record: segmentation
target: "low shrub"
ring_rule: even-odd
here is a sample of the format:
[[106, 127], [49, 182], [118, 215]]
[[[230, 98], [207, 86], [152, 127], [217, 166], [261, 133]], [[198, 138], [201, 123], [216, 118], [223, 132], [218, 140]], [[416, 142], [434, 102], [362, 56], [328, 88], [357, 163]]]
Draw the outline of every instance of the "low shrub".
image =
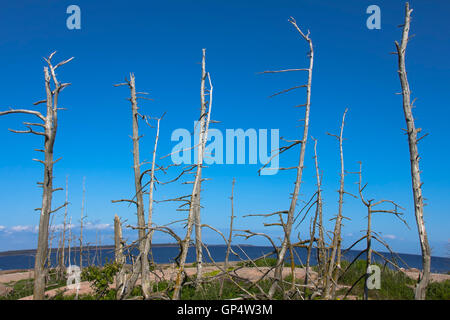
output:
[[[115, 290], [109, 288], [114, 281], [115, 276], [119, 271], [121, 266], [115, 262], [111, 263], [107, 262], [103, 267], [94, 266], [90, 266], [83, 269], [81, 276], [83, 281], [88, 281], [91, 283], [91, 287], [94, 289], [95, 295], [97, 299], [107, 299], [114, 294], [115, 299]], [[114, 293], [111, 292], [114, 291]]]

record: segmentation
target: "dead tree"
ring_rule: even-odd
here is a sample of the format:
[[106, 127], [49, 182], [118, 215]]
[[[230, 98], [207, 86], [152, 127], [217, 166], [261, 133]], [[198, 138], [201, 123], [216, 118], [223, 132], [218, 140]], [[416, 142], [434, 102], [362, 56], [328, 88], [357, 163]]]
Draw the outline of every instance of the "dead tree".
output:
[[52, 248], [53, 240], [55, 236], [54, 233], [55, 233], [55, 229], [54, 224], [53, 225], [55, 215], [52, 215], [50, 220], [49, 229], [50, 230], [49, 239], [48, 252], [46, 264], [47, 266], [47, 276], [49, 281], [51, 276], [50, 271], [52, 267], [51, 256], [52, 252]]
[[319, 279], [323, 274], [323, 264], [325, 260], [325, 247], [324, 243], [323, 222], [323, 209], [321, 183], [321, 176], [320, 178], [317, 150], [317, 140], [313, 138], [314, 142], [314, 154], [316, 174], [317, 183], [316, 204], [316, 208], [315, 215], [313, 219], [308, 248], [304, 284], [308, 286], [311, 253], [313, 245], [315, 238], [316, 226], [319, 232], [319, 237], [317, 241], [317, 258], [319, 270]]
[[[210, 112], [207, 113], [207, 103], [206, 85], [205, 85], [208, 75], [206, 71], [206, 64], [205, 49], [202, 49], [202, 56], [201, 85], [200, 92], [201, 114], [199, 121], [200, 130], [199, 135], [199, 144], [197, 150], [197, 165], [196, 178], [198, 175], [198, 185], [194, 194], [193, 201], [195, 232], [196, 262], [197, 263], [196, 282], [197, 290], [199, 287], [201, 282], [203, 257], [201, 217], [200, 213], [201, 209], [200, 198], [201, 200], [201, 192], [202, 172], [204, 153], [207, 140], [207, 134], [210, 118], [209, 119]], [[211, 95], [209, 103], [213, 102]], [[212, 85], [210, 89], [212, 92]], [[207, 114], [209, 118], [206, 118]]]
[[409, 8], [409, 3], [406, 3], [405, 10], [405, 21], [403, 25], [403, 30], [401, 43], [395, 42], [398, 58], [398, 64], [399, 68], [398, 72], [402, 89], [403, 103], [403, 109], [407, 127], [406, 131], [408, 138], [412, 184], [415, 214], [422, 254], [422, 271], [415, 289], [415, 299], [420, 300], [424, 300], [426, 295], [426, 290], [429, 282], [431, 261], [431, 251], [428, 240], [423, 215], [424, 201], [422, 193], [422, 185], [419, 164], [420, 158], [418, 148], [418, 143], [425, 135], [419, 138], [418, 135], [421, 131], [421, 128], [416, 128], [412, 111], [414, 101], [411, 102], [410, 98], [411, 94], [407, 77], [405, 62], [406, 49], [409, 38], [409, 34], [412, 9]]
[[81, 209], [80, 228], [80, 240], [79, 238], [80, 246], [79, 251], [80, 259], [79, 257], [80, 265], [81, 270], [83, 267], [83, 222], [85, 218], [84, 212], [85, 206], [85, 195], [86, 191], [85, 184], [85, 177], [83, 177], [83, 189], [82, 204]]
[[[145, 250], [146, 227], [143, 198], [144, 192], [142, 184], [141, 166], [140, 157], [139, 141], [141, 137], [139, 134], [139, 125], [138, 120], [142, 117], [139, 112], [138, 103], [138, 92], [136, 92], [135, 77], [133, 73], [130, 73], [130, 80], [125, 79], [125, 83], [118, 84], [114, 86], [121, 86], [125, 85], [129, 87], [130, 91], [130, 98], [128, 99], [131, 103], [132, 119], [133, 160], [133, 164], [135, 188], [135, 196], [131, 199], [113, 200], [112, 203], [122, 202], [126, 202], [135, 204], [137, 210], [138, 240], [140, 253], [136, 263], [137, 269], [133, 268], [133, 272], [140, 272], [143, 279], [146, 279], [149, 269], [148, 257], [144, 257], [143, 254]], [[138, 276], [138, 274], [134, 274], [131, 278], [134, 282], [130, 283], [128, 287], [131, 291], [134, 286]], [[129, 292], [125, 291], [125, 296], [129, 294]]]
[[[231, 198], [230, 196], [231, 206], [230, 227], [229, 237], [228, 238], [226, 251], [224, 265], [224, 269], [227, 270], [228, 268], [229, 260], [229, 256], [231, 251], [231, 247], [233, 232], [233, 224], [235, 216], [234, 215], [234, 196], [235, 178], [233, 178], [232, 183]], [[223, 290], [224, 280], [225, 279], [222, 279], [220, 289], [219, 295], [221, 298]]]
[[342, 240], [341, 235], [341, 230], [343, 217], [343, 200], [345, 192], [344, 187], [344, 181], [345, 173], [344, 168], [343, 145], [343, 132], [345, 123], [345, 119], [348, 109], [345, 109], [342, 120], [339, 136], [328, 133], [330, 135], [336, 137], [339, 143], [340, 159], [341, 170], [340, 173], [340, 179], [339, 198], [338, 205], [339, 203], [338, 213], [335, 219], [335, 225], [333, 235], [331, 254], [326, 277], [326, 283], [324, 295], [326, 299], [330, 298], [330, 294], [334, 296], [334, 294], [337, 284], [336, 282], [338, 278], [341, 267], [341, 244]]
[[316, 209], [318, 212], [319, 221], [318, 224], [319, 233], [318, 248], [319, 253], [318, 255], [319, 277], [323, 280], [326, 270], [326, 256], [327, 258], [326, 245], [324, 236], [323, 215], [323, 205], [322, 196], [321, 181], [318, 158], [317, 149], [317, 140], [315, 140], [314, 150], [315, 156], [314, 155], [316, 172], [317, 188], [317, 204]]
[[[366, 199], [363, 194], [363, 192], [367, 186], [367, 183], [362, 186], [362, 164], [360, 161], [360, 171], [351, 173], [358, 174], [359, 179], [358, 182], [358, 188], [359, 198], [367, 209], [367, 227], [365, 235], [356, 241], [348, 248], [344, 251], [348, 251], [360, 242], [366, 239], [366, 249], [362, 250], [353, 260], [341, 275], [343, 275], [363, 253], [366, 253], [366, 273], [359, 278], [351, 287], [346, 296], [350, 292], [357, 283], [363, 279], [365, 279], [364, 286], [364, 291], [363, 298], [368, 301], [368, 294], [369, 290], [368, 285], [368, 280], [371, 274], [369, 267], [372, 263], [372, 258], [373, 254], [379, 255], [382, 259], [398, 268], [397, 264], [394, 263], [377, 252], [372, 247], [372, 240], [375, 240], [392, 252], [390, 248], [372, 228], [372, 213], [386, 213], [395, 215], [398, 218], [409, 228], [405, 220], [401, 217], [404, 213], [397, 211], [403, 208], [393, 201], [389, 200], [384, 200], [376, 201], [373, 199]], [[379, 209], [375, 207], [386, 204], [391, 205], [394, 209]]]
[[[68, 209], [68, 205], [66, 205], [64, 209], [64, 213], [63, 228], [61, 232], [61, 239], [59, 261], [58, 275], [59, 279], [63, 279], [66, 268], [65, 267], [65, 259], [66, 237], [66, 230]], [[66, 186], [65, 203], [69, 204], [69, 194], [68, 181], [68, 177], [66, 174]]]
[[[44, 154], [44, 160], [32, 159], [44, 165], [44, 181], [37, 183], [43, 188], [42, 205], [40, 211], [39, 231], [34, 273], [35, 274], [33, 296], [35, 300], [43, 300], [46, 284], [45, 280], [46, 276], [45, 264], [48, 249], [49, 221], [51, 213], [63, 207], [62, 206], [54, 210], [52, 208], [52, 196], [54, 191], [59, 190], [53, 188], [53, 166], [60, 159], [54, 160], [54, 147], [58, 125], [58, 111], [62, 109], [57, 105], [60, 92], [71, 83], [60, 83], [56, 76], [56, 69], [72, 60], [73, 58], [63, 61], [53, 66], [51, 61], [55, 53], [54, 51], [48, 58], [44, 58], [48, 65], [44, 69], [44, 75], [46, 95], [46, 99], [36, 102], [34, 106], [45, 102], [47, 107], [47, 112], [46, 116], [35, 110], [17, 109], [11, 109], [6, 111], [0, 112], [0, 116], [11, 114], [25, 114], [32, 115], [38, 118], [42, 122], [36, 123], [24, 122], [28, 130], [21, 131], [15, 130], [9, 130], [15, 133], [28, 133], [44, 137], [44, 150], [38, 150]], [[44, 129], [41, 131], [35, 131], [36, 127]]]
[[[150, 171], [149, 194], [149, 198], [148, 219], [147, 226], [148, 230], [145, 238], [145, 242], [143, 256], [148, 258], [151, 248], [152, 241], [154, 230], [150, 228], [152, 228], [153, 220], [153, 214], [154, 194], [156, 178], [155, 173], [157, 169], [156, 166], [156, 155], [159, 138], [160, 124], [161, 119], [164, 117], [164, 113], [161, 118], [156, 119], [157, 121], [156, 134], [153, 152], [152, 159], [152, 165]], [[150, 272], [146, 272], [142, 275], [141, 284], [143, 293], [145, 299], [149, 299], [151, 295]], [[148, 169], [147, 171], [142, 174], [147, 173]], [[152, 258], [154, 256], [151, 254]]]
[[68, 247], [68, 265], [70, 266], [72, 264], [71, 261], [71, 252], [72, 234], [72, 227], [71, 220], [72, 222], [72, 217], [70, 217], [69, 220], [69, 230]]
[[235, 178], [233, 178], [232, 185], [231, 198], [230, 196], [231, 206], [230, 226], [229, 239], [228, 237], [227, 248], [225, 258], [225, 268], [229, 267], [228, 266], [229, 255], [231, 251], [231, 246], [233, 231], [233, 224], [235, 216], [234, 215], [234, 192], [235, 182]]
[[115, 262], [121, 267], [119, 272], [116, 278], [116, 283], [117, 299], [121, 299], [122, 294], [121, 290], [124, 285], [126, 275], [125, 274], [125, 268], [122, 267], [126, 264], [126, 259], [123, 253], [123, 248], [124, 244], [122, 236], [122, 226], [119, 217], [115, 214], [114, 223], [114, 229], [115, 251]]
[[294, 268], [293, 250], [290, 241], [292, 227], [300, 190], [300, 186], [302, 181], [302, 177], [309, 125], [312, 75], [314, 58], [313, 44], [311, 38], [309, 37], [310, 33], [309, 31], [305, 34], [298, 26], [294, 18], [290, 17], [289, 21], [296, 29], [304, 40], [308, 43], [309, 49], [308, 58], [309, 56], [309, 67], [306, 69], [289, 69], [273, 71], [265, 71], [262, 73], [279, 73], [297, 71], [308, 71], [308, 77], [307, 84], [292, 87], [274, 94], [271, 97], [291, 91], [298, 88], [306, 88], [306, 104], [296, 106], [299, 107], [305, 107], [305, 115], [303, 120], [304, 124], [303, 129], [303, 136], [301, 140], [288, 141], [292, 142], [290, 145], [280, 148], [276, 154], [272, 156], [269, 162], [259, 170], [264, 168], [273, 158], [288, 150], [296, 145], [300, 144], [300, 152], [298, 165], [296, 167], [286, 168], [282, 168], [283, 170], [296, 169], [296, 174], [295, 186], [293, 191], [289, 209], [287, 213], [287, 221], [284, 223], [280, 214], [281, 224], [284, 230], [284, 238], [282, 242], [281, 247], [278, 253], [277, 262], [277, 266], [275, 270], [275, 277], [277, 280], [272, 285], [268, 293], [269, 297], [273, 297], [279, 282], [282, 280], [282, 270], [285, 257], [287, 250], [289, 250], [291, 255], [291, 268]]
[[[179, 258], [179, 264], [172, 299], [177, 300], [180, 298], [182, 282], [184, 277], [184, 269], [187, 255], [190, 244], [192, 230], [194, 226], [196, 231], [197, 279], [197, 287], [199, 286], [202, 273], [202, 248], [201, 235], [200, 212], [201, 207], [200, 202], [201, 182], [206, 179], [202, 179], [202, 172], [204, 156], [204, 152], [207, 140], [212, 106], [212, 100], [213, 88], [210, 75], [206, 70], [206, 50], [202, 49], [202, 56], [201, 95], [201, 112], [199, 120], [199, 143], [193, 149], [197, 148], [197, 162], [184, 172], [195, 170], [195, 176], [194, 181], [189, 182], [193, 184], [191, 196], [189, 196], [190, 200], [186, 202], [189, 206], [185, 237], [183, 241]], [[207, 78], [209, 82], [209, 88], [207, 91], [205, 83]], [[209, 96], [209, 101], [206, 100]]]

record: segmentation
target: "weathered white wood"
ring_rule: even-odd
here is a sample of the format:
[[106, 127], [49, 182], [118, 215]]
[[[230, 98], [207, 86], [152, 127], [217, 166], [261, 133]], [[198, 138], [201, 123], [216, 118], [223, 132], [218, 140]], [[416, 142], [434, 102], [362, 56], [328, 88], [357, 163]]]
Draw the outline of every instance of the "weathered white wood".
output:
[[[197, 162], [195, 166], [195, 177], [189, 203], [189, 211], [187, 219], [186, 235], [182, 243], [178, 269], [172, 299], [179, 300], [181, 293], [181, 287], [184, 275], [185, 263], [191, 239], [192, 230], [195, 225], [196, 233], [196, 240], [195, 244], [197, 257], [197, 284], [199, 284], [202, 274], [202, 243], [201, 239], [200, 206], [201, 178], [203, 163], [204, 152], [207, 140], [210, 121], [210, 117], [212, 108], [212, 97], [213, 89], [210, 76], [206, 71], [206, 50], [202, 49], [202, 67], [201, 88], [200, 92], [201, 96], [201, 111], [199, 125], [200, 125], [199, 142], [197, 152]], [[209, 101], [206, 103], [205, 85], [206, 77], [209, 81]]]
[[[40, 211], [39, 228], [34, 270], [34, 282], [33, 297], [36, 301], [44, 299], [44, 295], [46, 283], [46, 264], [48, 252], [49, 228], [49, 222], [51, 213], [56, 212], [59, 208], [52, 211], [52, 198], [53, 192], [60, 189], [53, 189], [53, 166], [56, 161], [53, 160], [55, 142], [58, 125], [58, 101], [59, 93], [66, 87], [70, 85], [69, 83], [60, 83], [57, 79], [55, 69], [65, 64], [73, 59], [73, 58], [61, 62], [54, 67], [50, 61], [56, 52], [53, 52], [46, 60], [48, 66], [44, 67], [44, 78], [46, 95], [46, 99], [40, 101], [34, 104], [46, 103], [47, 112], [45, 117], [40, 112], [33, 110], [17, 109], [0, 112], [0, 116], [11, 114], [26, 114], [33, 115], [40, 119], [44, 123], [32, 123], [24, 122], [28, 129], [27, 131], [9, 130], [16, 133], [30, 133], [44, 137], [44, 150], [38, 150], [44, 153], [44, 160], [34, 159], [44, 165], [44, 173], [43, 182], [39, 184], [43, 187], [42, 200]], [[32, 126], [42, 127], [43, 131], [35, 131]], [[53, 82], [53, 90], [51, 83]]]
[[348, 109], [345, 109], [342, 119], [339, 136], [333, 135], [337, 138], [339, 143], [340, 163], [341, 168], [340, 177], [340, 190], [339, 188], [338, 214], [336, 217], [330, 258], [327, 267], [327, 273], [325, 281], [326, 285], [325, 284], [324, 297], [327, 299], [334, 297], [338, 278], [340, 273], [341, 265], [340, 267], [341, 259], [341, 241], [342, 243], [341, 233], [343, 214], [343, 205], [345, 174], [344, 168], [343, 145], [343, 132], [345, 123], [345, 119]]
[[[308, 135], [311, 98], [312, 73], [314, 60], [314, 54], [313, 43], [309, 36], [309, 32], [305, 35], [297, 25], [296, 21], [291, 17], [289, 21], [295, 27], [302, 37], [309, 45], [309, 63], [307, 84], [299, 87], [306, 87], [306, 97], [305, 110], [303, 134], [300, 150], [299, 161], [296, 170], [296, 177], [294, 191], [293, 190], [291, 201], [285, 226], [283, 226], [285, 235], [277, 258], [277, 266], [275, 270], [275, 278], [278, 280], [273, 283], [269, 291], [268, 296], [272, 298], [278, 286], [278, 282], [282, 280], [282, 272], [285, 256], [288, 249], [290, 250], [292, 259], [291, 264], [293, 263], [292, 248], [290, 240], [292, 227], [300, 189], [304, 164], [304, 160]], [[283, 91], [284, 93], [293, 88]]]
[[403, 26], [402, 39], [400, 45], [396, 40], [395, 44], [397, 50], [399, 71], [398, 72], [402, 88], [403, 106], [404, 114], [406, 122], [410, 157], [410, 163], [415, 214], [422, 254], [422, 264], [423, 264], [421, 276], [415, 288], [415, 299], [420, 300], [424, 300], [426, 295], [426, 289], [428, 285], [430, 275], [431, 253], [423, 216], [423, 206], [422, 185], [419, 166], [419, 160], [420, 160], [418, 148], [418, 134], [421, 130], [416, 128], [412, 111], [412, 104], [410, 98], [411, 94], [407, 77], [407, 73], [405, 63], [406, 50], [410, 29], [411, 13], [413, 10], [409, 8], [409, 3], [405, 4], [405, 21]]

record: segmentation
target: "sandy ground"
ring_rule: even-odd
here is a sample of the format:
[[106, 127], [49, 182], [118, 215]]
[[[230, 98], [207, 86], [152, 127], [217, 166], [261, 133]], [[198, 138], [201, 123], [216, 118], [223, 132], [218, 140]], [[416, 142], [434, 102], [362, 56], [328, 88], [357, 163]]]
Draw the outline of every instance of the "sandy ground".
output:
[[[18, 270], [0, 271], [0, 294], [6, 294], [10, 289], [12, 283], [24, 279], [33, 278], [33, 271]], [[268, 273], [267, 277], [273, 277], [274, 272], [267, 267], [254, 268], [246, 267], [230, 272], [238, 277], [252, 281], [256, 281], [262, 277], [267, 271]], [[174, 280], [176, 276], [176, 270], [172, 267], [168, 267], [151, 273], [151, 280], [156, 281], [164, 279], [167, 280]], [[58, 288], [46, 292], [47, 297], [51, 297], [64, 290], [64, 295], [71, 295], [76, 293], [76, 289]], [[80, 282], [79, 295], [93, 293], [89, 283], [89, 282]], [[431, 281], [442, 282], [440, 281], [450, 280], [450, 275], [445, 274], [431, 273]], [[416, 269], [409, 269], [407, 270], [402, 270], [407, 276], [413, 279], [417, 279], [420, 271]], [[305, 275], [305, 268], [295, 268], [295, 277], [298, 279], [303, 279]], [[205, 266], [203, 269], [205, 275], [218, 270], [218, 268], [211, 266]], [[291, 273], [291, 269], [286, 266], [283, 270], [283, 277], [289, 276]], [[196, 268], [186, 268], [186, 272], [188, 275], [192, 275], [196, 273]], [[316, 272], [312, 272], [312, 277], [313, 281], [317, 276]], [[20, 299], [23, 300], [31, 300], [33, 296], [31, 296]], [[115, 282], [110, 286], [115, 288]]]
[[[450, 280], [450, 275], [448, 274], [431, 273], [430, 276], [430, 280], [436, 282], [442, 282], [448, 280]], [[408, 269], [406, 270], [402, 269], [403, 272], [409, 277], [414, 280], [417, 280], [419, 276], [420, 272], [418, 269], [412, 268], [413, 269]]]
[[34, 277], [34, 271], [30, 270], [8, 270], [4, 271], [0, 271], [0, 284], [7, 284], [11, 282], [15, 282], [21, 280]]
[[[241, 278], [249, 280], [253, 282], [259, 280], [264, 274], [268, 272], [267, 277], [273, 277], [274, 271], [267, 267], [253, 268], [247, 267], [230, 272], [232, 274]], [[155, 271], [151, 273], [151, 281], [166, 280], [175, 280], [178, 271], [172, 267]], [[71, 295], [76, 294], [76, 289], [67, 289], [59, 288], [47, 291], [46, 294], [48, 297], [52, 297], [63, 290], [65, 290], [63, 295]], [[89, 282], [81, 282], [78, 293], [79, 295], [92, 293], [93, 291], [90, 286]], [[217, 267], [211, 266], [205, 266], [203, 269], [204, 276], [208, 276], [209, 273], [219, 270]], [[305, 275], [305, 270], [302, 268], [295, 268], [295, 278], [302, 279]], [[196, 273], [196, 268], [185, 268], [188, 277]], [[291, 274], [291, 269], [287, 267], [283, 269], [283, 278]], [[311, 271], [311, 278], [314, 279], [317, 277], [317, 273]], [[32, 300], [32, 296], [28, 296], [20, 299], [21, 300]], [[115, 282], [109, 287], [114, 288], [115, 286]], [[0, 275], [0, 284], [2, 280], [2, 275]], [[140, 278], [136, 283], [140, 285]], [[17, 279], [21, 278], [17, 275]], [[24, 279], [23, 275], [21, 279]]]

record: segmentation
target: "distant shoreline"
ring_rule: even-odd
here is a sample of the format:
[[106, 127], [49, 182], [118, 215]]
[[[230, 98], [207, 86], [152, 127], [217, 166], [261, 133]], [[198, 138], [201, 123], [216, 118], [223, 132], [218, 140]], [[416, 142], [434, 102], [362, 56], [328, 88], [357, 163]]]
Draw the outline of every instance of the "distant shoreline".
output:
[[[0, 252], [0, 257], [20, 255], [28, 254], [32, 255], [36, 253], [36, 249], [24, 249], [22, 250], [12, 250]], [[100, 250], [110, 249], [114, 249], [116, 247], [113, 245], [104, 245], [100, 246], [84, 246], [82, 250], [93, 250], [97, 249]], [[154, 243], [151, 247], [179, 247], [179, 245], [175, 243]], [[221, 244], [212, 244], [208, 247], [223, 247], [227, 245]], [[255, 245], [247, 244], [236, 244], [242, 247], [255, 247]], [[75, 252], [79, 252], [79, 247], [71, 247], [71, 251]], [[54, 251], [58, 250], [58, 248], [53, 248], [50, 250]], [[68, 248], [66, 246], [65, 251], [68, 251]], [[236, 246], [235, 244], [231, 246]]]

